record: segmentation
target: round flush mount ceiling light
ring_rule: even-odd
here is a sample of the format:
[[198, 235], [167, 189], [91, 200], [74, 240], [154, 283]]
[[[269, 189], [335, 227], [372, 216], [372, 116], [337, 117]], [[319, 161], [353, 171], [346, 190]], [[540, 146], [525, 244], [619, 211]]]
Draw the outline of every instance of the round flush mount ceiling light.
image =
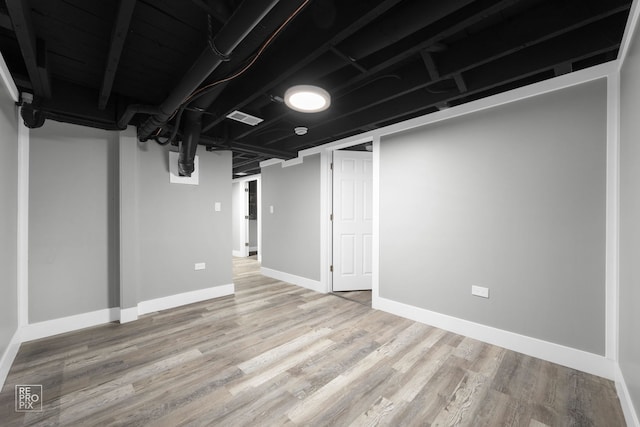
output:
[[298, 85], [290, 88], [285, 92], [284, 101], [288, 107], [296, 111], [308, 113], [313, 113], [326, 110], [331, 105], [331, 98], [329, 93], [325, 90], [319, 87], [310, 85]]

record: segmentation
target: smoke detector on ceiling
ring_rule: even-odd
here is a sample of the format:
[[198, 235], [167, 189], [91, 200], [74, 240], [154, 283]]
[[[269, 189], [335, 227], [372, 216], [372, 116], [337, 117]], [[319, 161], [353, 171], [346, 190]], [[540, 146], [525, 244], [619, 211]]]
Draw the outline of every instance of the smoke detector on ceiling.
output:
[[236, 110], [226, 116], [226, 117], [236, 121], [250, 125], [255, 126], [263, 121], [263, 119], [259, 118], [243, 112]]

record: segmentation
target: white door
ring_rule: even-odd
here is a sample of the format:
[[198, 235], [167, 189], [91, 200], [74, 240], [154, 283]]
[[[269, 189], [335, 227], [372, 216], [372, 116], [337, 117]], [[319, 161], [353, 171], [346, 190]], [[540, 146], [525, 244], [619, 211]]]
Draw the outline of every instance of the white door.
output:
[[244, 240], [242, 250], [244, 258], [249, 256], [249, 241], [250, 237], [249, 232], [249, 181], [245, 182], [244, 181], [243, 203], [243, 218]]
[[372, 200], [373, 162], [372, 153], [355, 151], [334, 151], [333, 172], [333, 291], [372, 290]]

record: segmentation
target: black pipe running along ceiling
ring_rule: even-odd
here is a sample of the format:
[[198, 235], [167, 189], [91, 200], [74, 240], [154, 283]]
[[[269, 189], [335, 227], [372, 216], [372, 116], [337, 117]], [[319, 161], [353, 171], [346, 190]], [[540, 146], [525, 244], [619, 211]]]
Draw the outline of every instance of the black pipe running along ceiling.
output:
[[[113, 130], [129, 125], [137, 126], [139, 138], [182, 146], [181, 165], [187, 175], [195, 148], [233, 150], [233, 175], [258, 173], [260, 161], [270, 158], [293, 158], [300, 150], [609, 61], [616, 59], [632, 0], [269, 0], [5, 0], [0, 7], [0, 50], [20, 91], [33, 94], [33, 101], [23, 107], [23, 117], [28, 126], [38, 127], [47, 119]], [[287, 108], [282, 100], [286, 89], [299, 83], [323, 86], [332, 96], [331, 108], [319, 113], [300, 113]], [[226, 117], [237, 111], [234, 116], [262, 119], [255, 126]], [[306, 135], [296, 135], [294, 127], [308, 127]]]

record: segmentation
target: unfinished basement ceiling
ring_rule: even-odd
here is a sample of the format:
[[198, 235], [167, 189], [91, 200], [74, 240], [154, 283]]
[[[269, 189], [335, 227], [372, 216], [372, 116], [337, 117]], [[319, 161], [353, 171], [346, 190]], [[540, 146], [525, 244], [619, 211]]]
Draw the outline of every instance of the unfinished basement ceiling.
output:
[[[195, 140], [200, 149], [233, 149], [233, 174], [259, 172], [259, 162], [269, 158], [293, 158], [298, 151], [359, 133], [616, 59], [632, 1], [624, 0], [309, 0], [254, 1], [220, 0], [5, 0], [0, 9], [0, 49], [19, 89], [35, 94], [32, 126], [44, 119], [118, 130], [128, 106], [136, 105], [130, 124], [138, 126], [139, 137], [166, 142], [173, 131], [176, 143], [184, 137], [186, 119], [177, 125], [178, 113], [159, 124], [149, 118], [186, 76], [201, 55], [211, 55], [228, 32], [242, 34], [239, 43], [197, 87], [223, 81], [247, 67], [239, 76], [214, 86], [206, 95], [189, 104], [181, 103], [185, 113], [199, 115]], [[325, 112], [307, 114], [292, 111], [281, 102], [287, 87], [298, 84], [320, 85], [332, 95], [332, 106]], [[232, 16], [253, 6], [266, 8], [252, 24]], [[303, 126], [309, 129], [305, 135], [296, 135], [293, 128]], [[226, 117], [247, 115], [250, 123]], [[272, 37], [289, 17], [289, 23]], [[140, 134], [141, 126], [152, 131]]]

